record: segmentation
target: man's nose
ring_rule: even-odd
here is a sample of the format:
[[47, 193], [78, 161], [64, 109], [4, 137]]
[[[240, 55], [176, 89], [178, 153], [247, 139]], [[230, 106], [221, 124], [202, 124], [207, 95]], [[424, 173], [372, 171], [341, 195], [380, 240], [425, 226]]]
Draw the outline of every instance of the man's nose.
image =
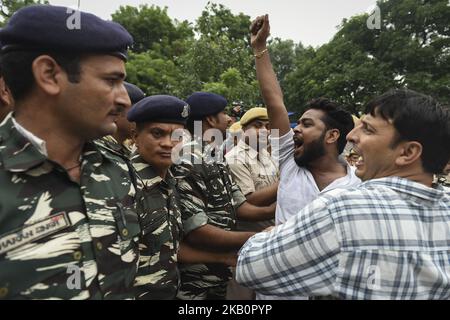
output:
[[302, 133], [302, 130], [300, 125], [297, 125], [294, 129], [294, 133]]
[[346, 138], [348, 142], [353, 143], [355, 143], [356, 139], [356, 133], [357, 127], [356, 127], [350, 132], [349, 132]]
[[119, 91], [116, 97], [116, 104], [121, 106], [123, 108], [122, 112], [129, 109], [131, 106], [131, 101], [127, 91], [123, 83], [120, 86]]

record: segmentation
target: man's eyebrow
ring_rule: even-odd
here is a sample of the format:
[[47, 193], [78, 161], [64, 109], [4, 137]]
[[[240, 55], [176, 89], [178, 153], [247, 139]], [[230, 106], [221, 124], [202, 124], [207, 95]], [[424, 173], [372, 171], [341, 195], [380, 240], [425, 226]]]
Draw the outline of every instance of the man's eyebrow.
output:
[[107, 76], [113, 77], [119, 79], [124, 79], [126, 78], [126, 74], [123, 72], [115, 71], [113, 72], [105, 73], [106, 77]]
[[315, 122], [314, 121], [312, 118], [303, 118], [299, 120], [298, 123], [303, 123], [307, 121]]
[[160, 127], [152, 127], [148, 130], [152, 131], [156, 131], [161, 132], [166, 134], [170, 133], [170, 130], [167, 130]]
[[370, 125], [368, 121], [364, 119], [361, 119], [361, 123], [370, 129], [374, 131], [377, 131], [376, 128], [371, 125]]

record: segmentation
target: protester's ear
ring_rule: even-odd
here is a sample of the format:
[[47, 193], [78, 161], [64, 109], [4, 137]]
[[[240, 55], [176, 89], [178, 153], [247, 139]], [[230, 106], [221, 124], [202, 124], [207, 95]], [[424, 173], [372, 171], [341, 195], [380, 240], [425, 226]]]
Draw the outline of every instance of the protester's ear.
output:
[[332, 130], [328, 130], [326, 134], [325, 140], [327, 144], [332, 144], [338, 141], [338, 140], [340, 136], [340, 131], [337, 129], [330, 129]]
[[410, 165], [419, 160], [420, 160], [423, 151], [423, 147], [422, 146], [419, 142], [413, 141], [402, 142], [398, 147], [399, 149], [399, 154], [396, 159], [395, 162], [396, 165], [401, 167]]

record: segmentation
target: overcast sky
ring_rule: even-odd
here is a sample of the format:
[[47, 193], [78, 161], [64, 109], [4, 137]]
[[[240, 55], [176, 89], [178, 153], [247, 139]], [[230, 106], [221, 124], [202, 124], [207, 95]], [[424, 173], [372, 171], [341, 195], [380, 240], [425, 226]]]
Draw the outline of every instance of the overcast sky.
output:
[[[272, 36], [284, 39], [291, 39], [297, 42], [301, 42], [305, 45], [319, 46], [329, 41], [336, 32], [336, 28], [341, 22], [343, 18], [349, 18], [354, 15], [366, 12], [375, 5], [376, 0], [216, 0], [212, 2], [225, 4], [235, 15], [242, 12], [253, 17], [267, 13], [271, 16], [271, 24]], [[154, 0], [150, 1], [138, 0], [81, 0], [81, 10], [96, 14], [106, 19], [110, 19], [110, 15], [122, 5], [138, 6], [140, 4], [154, 4], [162, 7], [167, 6], [169, 17], [181, 20], [187, 20], [194, 23], [205, 7], [209, 0]], [[50, 4], [69, 6], [76, 6], [79, 0], [50, 0]]]

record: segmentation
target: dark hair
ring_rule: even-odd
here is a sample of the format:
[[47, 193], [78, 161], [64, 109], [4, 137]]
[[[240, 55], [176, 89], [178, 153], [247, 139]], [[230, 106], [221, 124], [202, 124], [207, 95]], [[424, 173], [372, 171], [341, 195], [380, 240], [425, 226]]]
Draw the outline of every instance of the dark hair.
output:
[[311, 109], [322, 110], [326, 115], [321, 119], [326, 126], [326, 130], [336, 129], [340, 131], [340, 136], [337, 142], [338, 154], [341, 154], [344, 150], [347, 143], [346, 137], [354, 127], [354, 122], [352, 116], [348, 111], [344, 110], [342, 106], [325, 98], [319, 98], [311, 101], [307, 104], [305, 112], [306, 111]]
[[81, 56], [80, 54], [68, 53], [55, 53], [39, 51], [14, 51], [2, 55], [0, 62], [0, 69], [2, 70], [5, 81], [10, 90], [15, 101], [19, 101], [27, 96], [33, 87], [35, 82], [32, 71], [32, 62], [38, 57], [42, 55], [49, 55], [65, 70], [68, 75], [69, 81], [73, 83], [78, 83], [80, 80], [81, 67], [80, 69]]
[[408, 89], [401, 90], [392, 90], [378, 97], [369, 103], [366, 108], [366, 114], [370, 114], [374, 116], [380, 115], [383, 119], [392, 121], [393, 125], [397, 132], [398, 137], [397, 144], [401, 141], [417, 141], [422, 145], [423, 149], [421, 158], [424, 170], [429, 173], [441, 173], [450, 159], [450, 109], [446, 106], [441, 105], [431, 97]]

